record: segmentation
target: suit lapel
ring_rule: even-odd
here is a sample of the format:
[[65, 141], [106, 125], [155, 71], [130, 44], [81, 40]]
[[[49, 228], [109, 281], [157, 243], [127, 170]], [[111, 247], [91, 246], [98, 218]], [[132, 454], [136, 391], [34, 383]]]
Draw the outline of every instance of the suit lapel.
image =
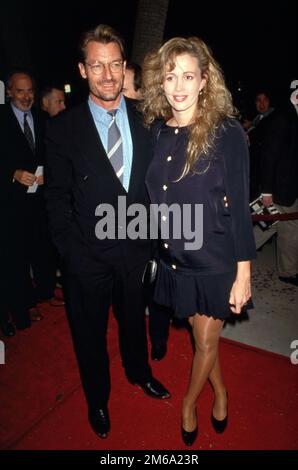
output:
[[130, 127], [133, 146], [133, 151], [132, 164], [128, 194], [129, 194], [131, 200], [133, 200], [134, 196], [137, 192], [140, 185], [144, 184], [145, 172], [145, 166], [146, 162], [143, 160], [142, 155], [143, 151], [142, 146], [144, 143], [142, 137], [146, 131], [144, 129], [140, 118], [135, 110], [128, 100], [126, 101], [128, 116]]
[[[15, 114], [10, 104], [9, 103], [8, 108], [8, 123], [12, 138], [14, 139], [14, 145], [16, 149], [19, 149], [15, 155], [15, 162], [19, 168], [23, 168], [33, 173], [35, 172], [38, 164], [39, 153], [37, 151], [33, 153]], [[34, 122], [34, 133], [35, 131], [35, 120]], [[37, 134], [35, 132], [35, 140]]]
[[13, 132], [26, 148], [30, 153], [34, 157], [39, 154], [40, 150], [42, 153], [43, 146], [44, 130], [41, 125], [40, 119], [36, 112], [32, 107], [31, 111], [33, 120], [34, 128], [35, 149], [36, 150], [34, 155], [32, 151], [23, 131], [10, 105], [9, 106], [9, 117], [12, 129], [14, 129]]
[[83, 103], [78, 110], [77, 118], [74, 123], [74, 137], [76, 145], [79, 149], [80, 153], [85, 159], [91, 171], [95, 174], [105, 174], [114, 181], [114, 183], [124, 190], [110, 163], [94, 122], [91, 112], [87, 103]]
[[[89, 108], [88, 103], [83, 103], [78, 109], [74, 123], [73, 133], [76, 146], [79, 150], [79, 153], [83, 156], [93, 174], [106, 174], [116, 187], [118, 185], [118, 193], [127, 194], [121, 183], [115, 173], [105, 151]], [[127, 110], [132, 140], [133, 148], [132, 164], [128, 194], [131, 201], [137, 193], [140, 186], [144, 184], [145, 173], [149, 162], [143, 157], [148, 151], [148, 149], [144, 149], [144, 145], [151, 144], [143, 126], [141, 118], [128, 100], [126, 100]]]
[[8, 107], [9, 112], [8, 114], [12, 130], [13, 130], [13, 135], [17, 136], [17, 137], [28, 150], [32, 153], [31, 149], [22, 129], [14, 112], [11, 106], [9, 104]]
[[37, 114], [35, 110], [32, 109], [32, 113], [34, 125], [35, 144], [36, 152], [36, 154], [40, 148], [41, 150], [44, 144], [43, 142], [44, 136], [44, 129], [45, 123], [43, 122], [42, 124], [41, 120], [41, 116]]

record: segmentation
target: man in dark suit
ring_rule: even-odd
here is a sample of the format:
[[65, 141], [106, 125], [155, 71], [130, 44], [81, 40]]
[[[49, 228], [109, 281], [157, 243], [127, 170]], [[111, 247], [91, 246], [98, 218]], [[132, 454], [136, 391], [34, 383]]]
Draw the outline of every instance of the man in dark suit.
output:
[[45, 112], [47, 117], [53, 117], [66, 109], [65, 98], [65, 93], [63, 87], [53, 86], [47, 86], [41, 91], [40, 96], [41, 109]]
[[253, 120], [247, 134], [249, 142], [250, 164], [250, 202], [260, 196], [260, 177], [261, 155], [264, 138], [267, 129], [270, 124], [271, 119], [275, 109], [269, 104], [271, 103], [269, 93], [264, 91], [260, 91], [256, 93], [255, 103], [258, 114]]
[[[281, 214], [293, 213], [298, 212], [298, 95], [298, 81], [296, 80], [291, 83], [291, 101], [280, 110], [272, 114], [272, 119], [266, 133], [261, 151], [261, 189], [263, 197], [263, 203], [267, 207], [273, 203]], [[281, 281], [291, 285], [298, 286], [298, 220], [293, 220], [279, 221], [277, 225], [277, 269], [279, 278]]]
[[[151, 342], [151, 359], [157, 361], [162, 360], [165, 356], [167, 352], [167, 344], [169, 333], [172, 313], [166, 307], [156, 304], [153, 300], [153, 294], [154, 284], [148, 290], [148, 309], [149, 317], [148, 321], [150, 342]], [[126, 64], [125, 75], [123, 83], [122, 93], [125, 97], [134, 99], [135, 100], [141, 100], [141, 77], [142, 71], [141, 66], [133, 62], [127, 62]], [[157, 122], [151, 129], [153, 141], [155, 140], [160, 126]], [[156, 246], [156, 251], [158, 248], [158, 243]]]
[[[7, 90], [10, 101], [7, 105], [0, 106], [1, 151], [0, 170], [0, 206], [3, 223], [1, 230], [1, 267], [4, 278], [1, 283], [0, 308], [0, 326], [5, 336], [12, 336], [15, 332], [14, 327], [9, 318], [10, 311], [18, 329], [23, 329], [31, 326], [31, 320], [40, 320], [42, 317], [36, 309], [29, 312], [30, 307], [35, 306], [38, 299], [42, 300], [52, 297], [55, 279], [50, 269], [51, 261], [48, 255], [49, 239], [47, 235], [46, 215], [42, 188], [43, 184], [43, 175], [36, 173], [37, 169], [42, 168], [44, 159], [43, 128], [42, 122], [32, 107], [34, 100], [34, 85], [31, 76], [26, 72], [20, 70], [14, 72], [8, 77]], [[33, 290], [30, 274], [30, 266], [34, 274], [36, 289]]]
[[123, 230], [122, 222], [116, 217], [116, 236], [109, 239], [98, 239], [98, 219], [97, 215], [102, 204], [108, 204], [118, 212], [118, 196], [125, 199], [127, 206], [137, 203], [147, 207], [149, 203], [144, 182], [145, 174], [151, 158], [151, 144], [148, 131], [143, 128], [142, 120], [131, 101], [125, 99], [121, 93], [125, 70], [124, 49], [122, 39], [110, 26], [101, 25], [84, 35], [81, 45], [82, 56], [79, 65], [80, 75], [89, 82], [89, 101], [59, 115], [48, 125], [47, 186], [48, 208], [53, 239], [63, 259], [64, 267], [66, 304], [83, 386], [87, 400], [90, 424], [97, 435], [102, 438], [107, 437], [110, 429], [108, 406], [110, 391], [110, 377], [106, 338], [109, 308], [112, 304], [119, 324], [119, 338], [123, 365], [129, 381], [138, 385], [150, 396], [162, 399], [170, 396], [162, 384], [153, 378], [148, 362], [146, 332], [144, 311], [145, 301], [141, 281], [143, 270], [150, 256], [150, 241], [117, 237], [117, 232]]

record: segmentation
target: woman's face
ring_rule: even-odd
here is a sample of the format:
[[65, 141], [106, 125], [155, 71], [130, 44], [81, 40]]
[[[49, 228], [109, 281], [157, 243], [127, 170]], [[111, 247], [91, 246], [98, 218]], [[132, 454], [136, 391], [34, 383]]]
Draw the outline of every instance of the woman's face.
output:
[[196, 58], [186, 53], [176, 57], [174, 69], [170, 71], [168, 66], [166, 69], [165, 77], [162, 85], [164, 90], [165, 95], [169, 103], [173, 109], [178, 112], [186, 112], [193, 113], [197, 105], [199, 93], [206, 83], [206, 79], [202, 77], [197, 58]]

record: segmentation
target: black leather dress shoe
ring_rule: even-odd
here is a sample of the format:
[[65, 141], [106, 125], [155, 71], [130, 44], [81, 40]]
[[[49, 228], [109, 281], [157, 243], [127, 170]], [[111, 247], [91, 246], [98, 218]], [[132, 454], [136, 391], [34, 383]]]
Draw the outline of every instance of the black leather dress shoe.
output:
[[197, 437], [198, 433], [198, 425], [194, 430], [190, 432], [186, 431], [182, 426], [181, 429], [181, 433], [184, 444], [188, 446], [192, 446], [194, 443]]
[[158, 343], [153, 345], [152, 344], [151, 355], [151, 359], [155, 361], [159, 361], [163, 359], [165, 356], [167, 352], [167, 347], [166, 343]]
[[105, 408], [100, 408], [93, 410], [89, 410], [88, 416], [89, 418], [89, 422], [92, 428], [96, 435], [103, 439], [107, 438], [110, 430], [110, 420], [108, 410], [105, 406]]
[[9, 321], [5, 322], [1, 322], [0, 325], [1, 330], [4, 336], [9, 337], [10, 337], [14, 336], [16, 332], [15, 333], [15, 328], [13, 324]]
[[166, 399], [171, 397], [170, 393], [168, 391], [159, 381], [152, 377], [149, 381], [145, 382], [140, 382], [136, 381], [132, 383], [140, 386], [147, 395], [153, 398], [162, 399]]

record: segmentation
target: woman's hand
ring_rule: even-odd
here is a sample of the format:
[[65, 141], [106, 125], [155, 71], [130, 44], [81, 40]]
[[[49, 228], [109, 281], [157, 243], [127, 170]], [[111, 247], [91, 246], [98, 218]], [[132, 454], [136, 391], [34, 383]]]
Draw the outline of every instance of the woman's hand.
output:
[[237, 275], [232, 287], [230, 294], [229, 303], [230, 303], [232, 312], [236, 314], [240, 314], [242, 308], [247, 302], [251, 296], [251, 288], [250, 261], [243, 261], [237, 263]]

